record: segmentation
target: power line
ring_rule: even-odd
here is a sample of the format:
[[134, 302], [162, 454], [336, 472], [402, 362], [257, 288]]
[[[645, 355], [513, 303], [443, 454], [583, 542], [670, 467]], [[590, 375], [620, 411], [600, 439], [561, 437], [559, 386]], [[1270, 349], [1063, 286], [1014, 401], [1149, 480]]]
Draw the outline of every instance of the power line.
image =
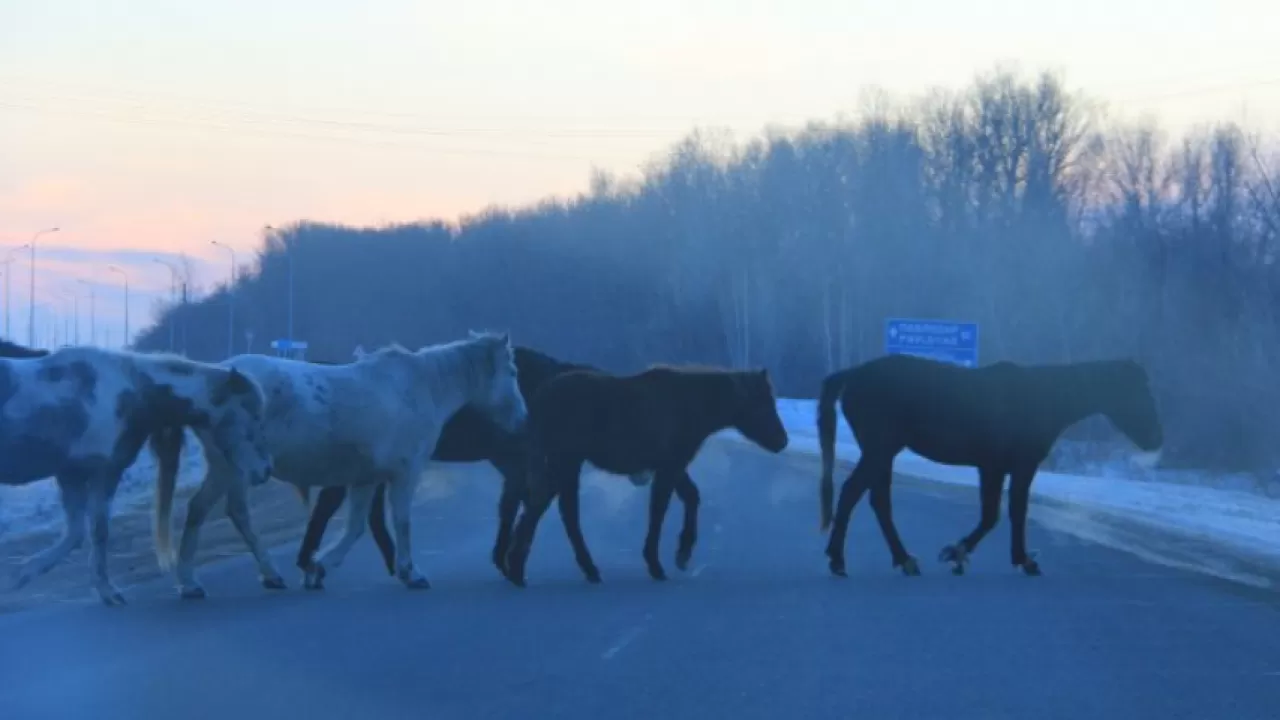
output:
[[[503, 134], [535, 135], [576, 139], [595, 137], [610, 138], [625, 137], [653, 138], [683, 132], [691, 121], [684, 118], [679, 120], [679, 126], [638, 128], [634, 127], [597, 128], [593, 127], [548, 129], [527, 127], [443, 128], [415, 125], [392, 125], [362, 121], [282, 114], [279, 110], [265, 110], [248, 103], [238, 102], [214, 102], [162, 93], [95, 89], [79, 93], [82, 97], [71, 97], [47, 94], [46, 88], [51, 85], [74, 87], [66, 83], [37, 81], [40, 91], [25, 90], [26, 94], [64, 100], [82, 103], [85, 97], [117, 102], [148, 104], [155, 105], [157, 101], [188, 105], [197, 109], [225, 113], [231, 108], [236, 112], [257, 115], [263, 120], [315, 124], [329, 126], [415, 134], [449, 136]], [[342, 114], [405, 119], [427, 122], [431, 119], [421, 115], [345, 109], [340, 110], [318, 111], [322, 115]], [[13, 81], [0, 74], [0, 80], [7, 85]], [[7, 90], [24, 92], [23, 88], [9, 86]]]
[[138, 117], [126, 117], [84, 109], [44, 107], [7, 102], [0, 102], [0, 109], [96, 118], [129, 125], [156, 126], [181, 126], [203, 130], [212, 130], [253, 137], [294, 139], [341, 143], [371, 147], [408, 148], [430, 153], [467, 156], [479, 155], [502, 156], [515, 156], [535, 158], [566, 159], [590, 162], [595, 158], [561, 153], [544, 153], [488, 148], [450, 148], [403, 142], [337, 135], [312, 134], [267, 127], [238, 127], [214, 121], [179, 118], [162, 119]]

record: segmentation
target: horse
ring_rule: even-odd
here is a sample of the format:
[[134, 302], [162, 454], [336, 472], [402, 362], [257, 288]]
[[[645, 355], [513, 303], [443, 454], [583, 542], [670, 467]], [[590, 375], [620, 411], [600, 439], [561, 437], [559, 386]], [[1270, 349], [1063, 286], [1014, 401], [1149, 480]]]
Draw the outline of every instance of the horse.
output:
[[504, 575], [516, 586], [525, 587], [525, 567], [536, 527], [553, 497], [559, 496], [559, 510], [578, 565], [591, 584], [602, 581], [583, 538], [579, 517], [579, 488], [581, 467], [585, 461], [611, 474], [652, 473], [648, 531], [642, 554], [653, 580], [667, 579], [657, 553], [661, 528], [673, 491], [686, 509], [676, 557], [677, 568], [686, 570], [697, 536], [697, 512], [701, 496], [687, 469], [710, 434], [732, 428], [763, 449], [776, 454], [786, 449], [789, 438], [781, 421], [767, 370], [736, 371], [712, 368], [655, 366], [625, 377], [590, 371], [569, 371], [546, 382], [530, 400], [528, 489], [524, 509], [514, 530]]
[[[527, 463], [525, 445], [521, 437], [504, 431], [482, 411], [465, 405], [444, 425], [432, 457], [436, 462], [489, 462], [502, 477], [502, 492], [499, 502], [499, 527], [492, 553], [492, 563], [501, 572], [505, 572], [505, 559], [510, 541], [510, 534], [521, 500]], [[530, 397], [550, 378], [572, 370], [597, 370], [594, 366], [565, 362], [525, 346], [515, 346], [514, 353], [518, 384], [523, 397]], [[330, 486], [322, 489], [318, 496], [297, 555], [296, 565], [305, 572], [309, 569], [326, 527], [347, 495], [346, 486]], [[369, 519], [370, 530], [381, 554], [389, 575], [395, 575], [394, 563], [395, 549], [386, 526], [384, 503], [385, 485], [379, 485], [374, 494]], [[637, 473], [629, 478], [636, 487], [646, 485], [652, 478], [647, 474]], [[361, 347], [353, 354], [358, 358], [364, 354]]]
[[[124, 471], [134, 463], [150, 432], [170, 425], [203, 428], [211, 442], [228, 460], [228, 471], [244, 484], [261, 484], [269, 478], [271, 458], [264, 448], [260, 429], [266, 399], [259, 384], [240, 372], [171, 355], [152, 355], [90, 347], [69, 347], [50, 352], [5, 343], [0, 352], [10, 356], [0, 360], [0, 484], [23, 485], [53, 476], [59, 486], [67, 527], [58, 543], [27, 560], [19, 571], [14, 590], [47, 572], [83, 543], [87, 518], [91, 528], [90, 581], [104, 605], [125, 605], [125, 598], [108, 577], [106, 562], [110, 508]], [[238, 505], [246, 505], [243, 493], [236, 498]]]
[[6, 340], [0, 339], [0, 358], [25, 358], [42, 357], [49, 354], [49, 351], [42, 349], [30, 348]]
[[919, 562], [906, 551], [893, 522], [890, 494], [894, 458], [904, 448], [939, 464], [974, 467], [979, 471], [981, 518], [977, 528], [956, 543], [942, 548], [938, 560], [952, 563], [952, 573], [961, 575], [974, 548], [997, 524], [1005, 475], [1009, 475], [1009, 517], [1012, 529], [1011, 561], [1029, 577], [1043, 574], [1034, 553], [1026, 550], [1025, 529], [1032, 481], [1059, 436], [1070, 425], [1099, 413], [1106, 417], [1155, 463], [1163, 443], [1163, 431], [1145, 369], [1135, 361], [1126, 359], [1047, 365], [1022, 365], [1004, 361], [974, 369], [910, 355], [889, 355], [828, 375], [822, 382], [816, 417], [823, 465], [820, 483], [821, 529], [826, 532], [832, 521], [835, 406], [837, 402], [861, 450], [861, 457], [842, 486], [826, 551], [831, 573], [846, 577], [844, 547], [850, 516], [864, 492], [870, 489], [870, 503], [892, 557], [893, 566], [909, 576], [920, 575]]
[[[410, 589], [428, 588], [428, 580], [413, 564], [410, 540], [410, 506], [417, 481], [430, 460], [445, 422], [464, 405], [473, 405], [508, 433], [521, 431], [528, 412], [518, 386], [509, 335], [471, 332], [467, 338], [410, 351], [392, 344], [345, 365], [327, 365], [264, 355], [239, 355], [222, 362], [257, 379], [267, 393], [266, 444], [274, 459], [274, 477], [297, 487], [305, 502], [310, 487], [349, 485], [348, 520], [342, 538], [323, 552], [306, 570], [304, 586], [319, 590], [329, 569], [339, 567], [363, 531], [376, 488], [387, 483], [396, 537], [395, 549], [396, 575]], [[176, 573], [182, 598], [206, 597], [192, 570], [200, 527], [225, 485], [221, 460], [197, 432], [210, 462], [204, 483], [191, 500], [177, 556]], [[173, 562], [169, 532], [176, 463], [161, 463], [157, 483], [155, 551], [163, 567]], [[156, 454], [172, 458], [171, 449], [161, 447]], [[153, 443], [165, 443], [165, 436], [153, 436]]]

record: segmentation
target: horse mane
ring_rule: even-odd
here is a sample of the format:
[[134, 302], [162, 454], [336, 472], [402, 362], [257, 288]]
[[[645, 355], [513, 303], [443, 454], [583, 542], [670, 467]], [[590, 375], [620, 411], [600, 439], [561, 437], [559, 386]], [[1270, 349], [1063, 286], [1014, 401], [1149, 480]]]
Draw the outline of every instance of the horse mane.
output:
[[739, 370], [717, 366], [707, 365], [679, 365], [664, 363], [654, 363], [646, 367], [641, 373], [656, 372], [666, 372], [679, 375], [696, 376], [705, 376], [712, 375], [721, 376], [744, 372]]

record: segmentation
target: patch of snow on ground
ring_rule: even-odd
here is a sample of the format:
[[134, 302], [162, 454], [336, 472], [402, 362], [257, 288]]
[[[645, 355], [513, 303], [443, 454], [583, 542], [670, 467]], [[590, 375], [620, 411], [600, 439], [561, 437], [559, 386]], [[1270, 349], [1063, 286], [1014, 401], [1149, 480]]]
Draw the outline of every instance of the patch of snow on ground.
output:
[[[0, 537], [9, 539], [15, 536], [52, 530], [61, 531], [64, 521], [57, 484], [54, 479], [49, 478], [22, 486], [0, 486]], [[118, 508], [141, 502], [149, 502], [153, 494], [157, 470], [155, 457], [145, 445], [136, 461], [126, 472], [117, 493], [113, 508]], [[178, 480], [179, 488], [198, 484], [203, 478], [204, 459], [197, 439], [187, 430], [186, 442], [183, 447]]]

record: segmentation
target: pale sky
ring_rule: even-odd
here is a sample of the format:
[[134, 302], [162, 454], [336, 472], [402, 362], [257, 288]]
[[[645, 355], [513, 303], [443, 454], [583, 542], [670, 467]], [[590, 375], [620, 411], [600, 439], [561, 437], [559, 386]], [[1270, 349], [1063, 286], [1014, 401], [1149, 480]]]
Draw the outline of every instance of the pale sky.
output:
[[[229, 255], [210, 241], [224, 242], [251, 262], [264, 226], [308, 219], [360, 225], [471, 213], [493, 203], [522, 203], [584, 189], [592, 165], [626, 175], [697, 125], [728, 127], [743, 139], [771, 124], [794, 125], [857, 111], [860, 90], [874, 85], [906, 97], [937, 86], [959, 88], [1000, 63], [1064, 73], [1068, 86], [1108, 103], [1114, 116], [1154, 115], [1174, 133], [1196, 123], [1231, 120], [1280, 135], [1280, 3], [1171, 0], [998, 1], [994, 0], [805, 1], [715, 0], [576, 1], [232, 0], [199, 3], [170, 0], [0, 0], [0, 260], [39, 229], [60, 227], [38, 241], [36, 292], [39, 344], [52, 343], [47, 328], [68, 316], [79, 293], [82, 342], [88, 338], [88, 287], [95, 288], [98, 333], [114, 346], [122, 336], [124, 307], [113, 263], [129, 272], [133, 331], [150, 322], [152, 303], [169, 290], [170, 272], [155, 260], [189, 256], [195, 282], [207, 289], [229, 275]], [[29, 284], [27, 252], [11, 263], [12, 336], [26, 342]]]

